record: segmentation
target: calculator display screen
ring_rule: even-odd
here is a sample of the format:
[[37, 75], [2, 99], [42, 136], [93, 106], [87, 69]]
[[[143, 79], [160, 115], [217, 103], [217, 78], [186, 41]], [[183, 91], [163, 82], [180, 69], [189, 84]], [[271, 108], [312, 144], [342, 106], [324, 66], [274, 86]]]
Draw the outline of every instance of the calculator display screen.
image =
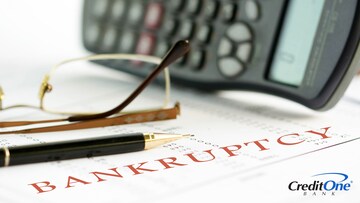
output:
[[270, 70], [269, 75], [270, 80], [294, 86], [299, 86], [303, 80], [313, 44], [320, 19], [325, 0], [291, 0], [289, 3], [280, 35], [278, 43]]

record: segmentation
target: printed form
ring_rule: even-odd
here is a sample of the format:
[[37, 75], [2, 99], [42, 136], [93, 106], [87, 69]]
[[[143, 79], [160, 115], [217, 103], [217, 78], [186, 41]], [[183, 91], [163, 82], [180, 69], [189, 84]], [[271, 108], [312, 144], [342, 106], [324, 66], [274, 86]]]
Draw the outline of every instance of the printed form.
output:
[[[192, 133], [193, 137], [176, 141], [150, 150], [131, 153], [44, 163], [32, 164], [0, 168], [0, 202], [152, 202], [258, 202], [262, 201], [273, 202], [360, 202], [360, 160], [358, 156], [360, 140], [360, 79], [356, 78], [344, 97], [335, 108], [327, 112], [315, 112], [297, 104], [267, 95], [248, 92], [221, 92], [217, 94], [210, 94], [174, 87], [172, 93], [172, 100], [181, 102], [181, 115], [175, 120], [164, 121], [64, 132], [29, 134], [0, 135], [0, 146], [31, 144], [134, 132], [151, 132]], [[1, 120], [15, 120], [32, 118], [34, 111], [21, 109], [1, 112]], [[25, 99], [31, 90], [16, 88], [16, 91], [23, 91], [16, 99]], [[319, 191], [320, 185], [326, 185], [325, 189]]]

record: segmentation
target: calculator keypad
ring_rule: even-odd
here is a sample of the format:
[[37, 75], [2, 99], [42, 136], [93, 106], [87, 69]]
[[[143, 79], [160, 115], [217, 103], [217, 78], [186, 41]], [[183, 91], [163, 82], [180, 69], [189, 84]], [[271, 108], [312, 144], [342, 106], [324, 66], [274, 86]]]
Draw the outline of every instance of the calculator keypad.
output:
[[256, 36], [252, 24], [260, 20], [261, 14], [260, 4], [255, 0], [170, 0], [150, 0], [146, 1], [134, 0], [103, 0], [89, 1], [85, 2], [92, 12], [85, 16], [84, 42], [90, 50], [99, 53], [108, 53], [112, 52], [154, 55], [162, 57], [174, 42], [181, 39], [189, 39], [193, 48], [188, 56], [184, 57], [174, 65], [178, 68], [173, 69], [176, 75], [182, 75], [186, 77], [190, 75], [205, 74], [210, 78], [217, 79], [235, 79], [241, 76], [248, 68], [255, 50], [254, 43]]
[[[245, 71], [246, 65], [250, 60], [251, 53], [253, 44], [252, 41], [254, 37], [248, 25], [243, 22], [238, 22], [229, 26], [226, 30], [226, 35], [223, 36], [219, 46], [218, 56], [219, 58], [219, 62], [218, 64], [220, 73], [224, 75], [225, 77], [229, 78], [233, 78], [237, 76], [242, 72]], [[221, 56], [225, 56], [224, 58]]]

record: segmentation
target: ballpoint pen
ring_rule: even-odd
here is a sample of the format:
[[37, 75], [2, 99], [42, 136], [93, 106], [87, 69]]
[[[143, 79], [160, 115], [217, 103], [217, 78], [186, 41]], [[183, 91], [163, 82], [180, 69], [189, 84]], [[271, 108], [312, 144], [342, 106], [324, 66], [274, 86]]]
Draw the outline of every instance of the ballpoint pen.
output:
[[124, 134], [100, 137], [95, 138], [72, 140], [74, 141], [65, 141], [40, 144], [28, 145], [9, 147], [4, 147], [0, 148], [0, 166], [7, 166], [43, 162], [88, 157], [114, 154], [138, 151], [149, 149], [170, 142], [186, 137], [193, 136], [189, 134], [177, 134], [155, 133], [133, 133], [131, 134]]

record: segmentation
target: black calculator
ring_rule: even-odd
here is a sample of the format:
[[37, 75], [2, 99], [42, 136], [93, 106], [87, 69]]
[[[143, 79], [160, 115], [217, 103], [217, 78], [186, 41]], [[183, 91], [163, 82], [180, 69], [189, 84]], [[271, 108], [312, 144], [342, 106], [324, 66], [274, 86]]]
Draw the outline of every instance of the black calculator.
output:
[[[96, 53], [135, 53], [162, 57], [173, 43], [181, 39], [188, 39], [191, 44], [191, 51], [170, 68], [172, 81], [191, 87], [205, 90], [238, 89], [262, 92], [286, 98], [317, 110], [326, 110], [335, 105], [342, 95], [359, 68], [360, 54], [359, 42], [360, 34], [360, 8], [358, 0], [209, 0], [85, 0], [83, 16], [83, 44], [90, 51]], [[133, 68], [104, 62], [103, 65], [143, 77], [146, 71], [141, 68]]]

